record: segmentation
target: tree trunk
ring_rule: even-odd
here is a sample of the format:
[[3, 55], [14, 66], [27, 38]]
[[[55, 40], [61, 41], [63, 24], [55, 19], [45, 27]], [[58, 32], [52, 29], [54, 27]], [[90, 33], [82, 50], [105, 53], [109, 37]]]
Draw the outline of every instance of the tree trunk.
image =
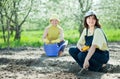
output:
[[21, 30], [19, 25], [17, 25], [15, 31], [15, 35], [14, 40], [20, 40], [21, 36]]
[[[83, 29], [83, 25], [84, 24], [80, 23], [79, 28], [79, 36], [81, 36], [81, 34], [84, 28]], [[82, 20], [81, 22], [83, 22]]]
[[8, 52], [9, 54], [10, 44], [10, 22], [11, 21], [7, 20], [7, 28], [8, 26], [7, 31], [8, 32], [7, 39], [7, 46]]
[[92, 4], [92, 0], [78, 0], [80, 8], [79, 7], [80, 13], [80, 19], [79, 32], [80, 36], [82, 32], [84, 28], [83, 29], [84, 25], [83, 26], [84, 22], [84, 16], [86, 12], [90, 9]]
[[17, 5], [16, 6], [17, 2], [15, 1], [13, 1], [14, 9], [15, 9], [14, 12], [15, 19], [14, 17], [15, 25], [15, 35], [14, 40], [20, 40], [21, 33], [20, 30], [21, 30], [20, 26], [18, 22], [18, 12], [17, 14], [18, 7], [16, 7]]
[[22, 19], [21, 23], [18, 23], [18, 18], [19, 20], [18, 16], [18, 12], [17, 14], [18, 6], [17, 8], [16, 3], [17, 2], [13, 1], [14, 2], [14, 6], [15, 12], [14, 10], [15, 20], [14, 18], [15, 24], [15, 35], [14, 40], [20, 40], [21, 36], [21, 29], [22, 25], [26, 20], [32, 8], [33, 0], [31, 0], [31, 4], [30, 8], [27, 13], [23, 20]]
[[3, 16], [1, 12], [1, 18], [2, 30], [4, 42], [6, 42], [5, 31], [3, 19]]

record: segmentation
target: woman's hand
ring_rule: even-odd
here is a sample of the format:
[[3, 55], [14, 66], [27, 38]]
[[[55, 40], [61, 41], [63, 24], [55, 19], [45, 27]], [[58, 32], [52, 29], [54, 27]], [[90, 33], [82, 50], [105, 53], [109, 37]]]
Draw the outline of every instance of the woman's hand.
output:
[[83, 67], [84, 68], [88, 68], [90, 64], [89, 63], [90, 58], [91, 58], [94, 53], [97, 46], [96, 45], [92, 45], [89, 50], [84, 62]]
[[59, 39], [55, 39], [57, 40], [52, 40], [51, 43], [58, 43], [62, 40]]
[[49, 44], [51, 42], [47, 39], [42, 40], [45, 42], [43, 43]]
[[85, 60], [83, 66], [84, 69], [87, 69], [89, 66], [89, 61], [87, 60]]

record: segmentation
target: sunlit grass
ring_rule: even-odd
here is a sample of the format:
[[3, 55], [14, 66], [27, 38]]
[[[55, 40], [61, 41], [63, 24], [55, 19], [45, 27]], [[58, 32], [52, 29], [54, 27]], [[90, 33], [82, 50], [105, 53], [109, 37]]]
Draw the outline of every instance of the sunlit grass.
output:
[[[23, 31], [21, 34], [21, 40], [19, 41], [14, 41], [13, 35], [12, 37], [11, 35], [10, 42], [10, 47], [18, 47], [23, 46], [21, 47], [28, 46], [38, 47], [43, 45], [42, 39], [43, 31]], [[64, 33], [65, 39], [69, 41], [69, 44], [76, 44], [79, 39], [79, 34], [78, 30], [64, 30]], [[120, 41], [120, 29], [115, 30], [113, 29], [108, 29], [110, 30], [105, 29], [105, 31], [104, 29], [105, 33], [107, 36], [109, 42]], [[4, 41], [2, 37], [2, 33], [0, 31], [0, 48], [2, 48], [7, 47], [7, 43], [4, 43]]]
[[65, 33], [65, 40], [68, 40], [70, 45], [72, 42], [72, 44], [75, 43], [77, 43], [77, 40], [79, 40], [79, 34], [78, 30], [69, 30], [65, 31], [64, 35]]
[[120, 41], [120, 29], [112, 29], [108, 30], [106, 29], [104, 30], [105, 32], [109, 42], [111, 42]]

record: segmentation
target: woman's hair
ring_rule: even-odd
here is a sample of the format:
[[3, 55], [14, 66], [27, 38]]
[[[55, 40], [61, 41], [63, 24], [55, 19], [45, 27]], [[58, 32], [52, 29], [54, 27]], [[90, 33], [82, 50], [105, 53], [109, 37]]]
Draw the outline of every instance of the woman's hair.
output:
[[87, 28], [88, 28], [88, 23], [87, 25], [86, 19], [91, 16], [93, 16], [94, 16], [96, 21], [95, 25], [97, 28], [101, 28], [101, 24], [100, 26], [99, 21], [96, 16], [97, 15], [90, 15], [90, 16], [86, 16], [84, 19], [84, 27]]

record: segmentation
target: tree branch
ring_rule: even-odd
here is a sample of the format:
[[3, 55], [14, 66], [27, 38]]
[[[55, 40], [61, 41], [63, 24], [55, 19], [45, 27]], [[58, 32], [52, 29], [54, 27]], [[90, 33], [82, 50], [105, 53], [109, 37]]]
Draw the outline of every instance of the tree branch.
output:
[[19, 27], [21, 27], [23, 23], [24, 23], [27, 18], [29, 14], [32, 9], [33, 1], [31, 0], [31, 6], [28, 12], [22, 22], [20, 23]]

